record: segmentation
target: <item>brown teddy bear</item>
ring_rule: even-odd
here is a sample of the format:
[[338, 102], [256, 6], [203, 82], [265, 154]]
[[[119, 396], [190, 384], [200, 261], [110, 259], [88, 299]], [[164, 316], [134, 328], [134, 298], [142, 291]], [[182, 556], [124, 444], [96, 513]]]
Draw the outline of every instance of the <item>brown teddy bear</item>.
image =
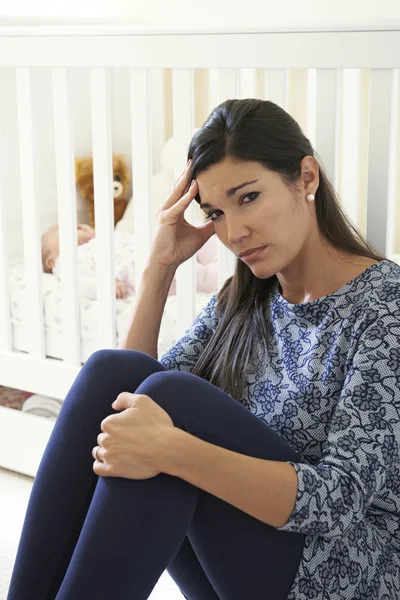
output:
[[[131, 180], [130, 172], [126, 161], [123, 155], [116, 154], [112, 156], [113, 170], [113, 186], [114, 208], [114, 226], [122, 218], [129, 201], [129, 191]], [[75, 160], [75, 164], [76, 186], [81, 196], [87, 203], [90, 226], [95, 227], [94, 202], [93, 162], [92, 156], [86, 158], [79, 158]]]

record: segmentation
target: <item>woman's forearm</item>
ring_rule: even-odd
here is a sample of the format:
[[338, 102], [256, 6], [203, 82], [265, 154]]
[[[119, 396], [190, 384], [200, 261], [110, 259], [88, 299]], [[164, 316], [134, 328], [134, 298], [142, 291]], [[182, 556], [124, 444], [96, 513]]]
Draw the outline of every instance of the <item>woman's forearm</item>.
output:
[[176, 271], [174, 267], [170, 269], [149, 264], [145, 269], [142, 277], [140, 286], [137, 294], [130, 326], [126, 336], [119, 345], [119, 349], [127, 349], [140, 351], [157, 359], [157, 349], [160, 327], [164, 309], [170, 287]]
[[255, 458], [228, 450], [204, 441], [178, 428], [172, 428], [165, 446], [165, 451], [160, 461], [160, 467], [163, 472], [182, 479], [203, 490], [229, 503], [265, 523], [275, 527], [283, 526], [289, 518], [295, 505], [298, 485], [296, 472], [291, 464]]

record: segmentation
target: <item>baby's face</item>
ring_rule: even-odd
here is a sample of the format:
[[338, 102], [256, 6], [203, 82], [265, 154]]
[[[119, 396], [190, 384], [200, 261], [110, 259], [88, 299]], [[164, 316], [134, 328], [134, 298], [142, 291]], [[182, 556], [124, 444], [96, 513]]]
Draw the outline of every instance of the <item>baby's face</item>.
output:
[[[52, 257], [57, 257], [59, 254], [59, 225], [52, 225], [47, 231], [47, 243]], [[77, 240], [79, 245], [83, 244], [87, 242], [95, 236], [95, 231], [92, 227], [88, 225], [83, 224], [81, 225], [77, 225]]]

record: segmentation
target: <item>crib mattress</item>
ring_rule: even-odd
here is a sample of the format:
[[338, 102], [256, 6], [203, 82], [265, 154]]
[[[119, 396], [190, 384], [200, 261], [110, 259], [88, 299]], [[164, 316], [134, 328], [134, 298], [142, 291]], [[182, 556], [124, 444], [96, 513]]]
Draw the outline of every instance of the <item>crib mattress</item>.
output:
[[[27, 326], [31, 317], [29, 300], [24, 275], [24, 265], [20, 263], [13, 263], [10, 268], [9, 274], [12, 328], [14, 350], [21, 351], [29, 351], [27, 331]], [[44, 319], [46, 350], [46, 356], [53, 358], [63, 358], [61, 311], [61, 284], [52, 274], [43, 273], [42, 278], [44, 305]], [[99, 323], [98, 301], [81, 297], [79, 301], [81, 332], [81, 354], [83, 363], [92, 352], [100, 347], [97, 339]], [[161, 326], [158, 347], [159, 357], [179, 339], [177, 328], [177, 296], [168, 296]], [[123, 299], [116, 299], [116, 313], [117, 341], [126, 334], [132, 313], [133, 296]], [[196, 311], [198, 314], [213, 294], [197, 293], [196, 298]]]

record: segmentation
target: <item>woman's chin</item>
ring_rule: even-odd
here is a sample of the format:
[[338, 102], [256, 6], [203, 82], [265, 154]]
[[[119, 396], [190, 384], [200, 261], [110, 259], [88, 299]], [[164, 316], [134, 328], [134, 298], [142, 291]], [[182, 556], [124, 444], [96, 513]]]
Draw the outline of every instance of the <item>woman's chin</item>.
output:
[[248, 265], [252, 272], [254, 276], [258, 278], [259, 279], [266, 279], [276, 274], [275, 273], [275, 272], [271, 270], [271, 269], [270, 265], [266, 266], [268, 265], [258, 264], [260, 265], [251, 265], [253, 266]]

